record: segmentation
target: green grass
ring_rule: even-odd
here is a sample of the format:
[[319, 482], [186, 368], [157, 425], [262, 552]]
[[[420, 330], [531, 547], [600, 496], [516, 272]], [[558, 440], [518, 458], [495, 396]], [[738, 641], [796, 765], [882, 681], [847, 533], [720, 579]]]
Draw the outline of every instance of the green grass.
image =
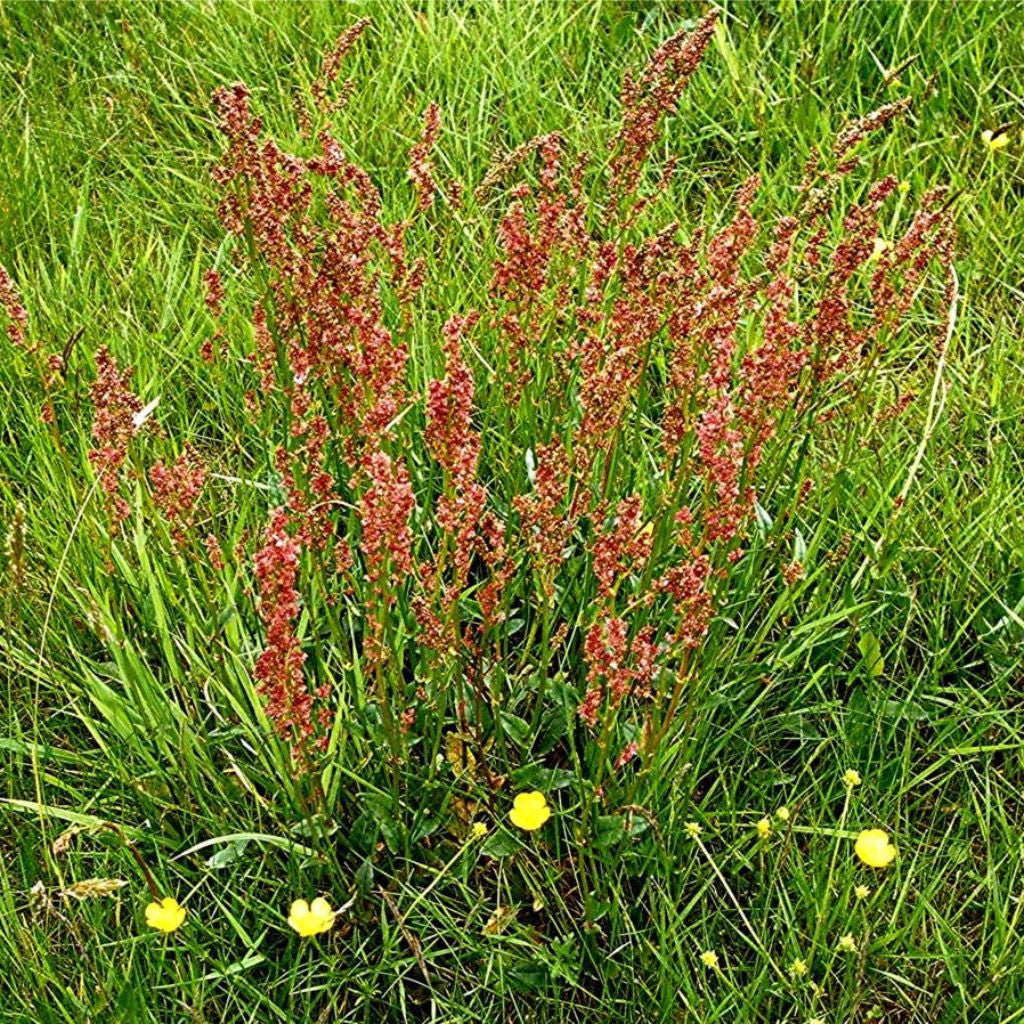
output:
[[[509, 788], [489, 795], [426, 763], [398, 779], [358, 731], [334, 757], [322, 813], [309, 814], [270, 742], [250, 674], [260, 642], [249, 562], [216, 577], [200, 563], [173, 556], [142, 495], [116, 544], [107, 543], [87, 461], [92, 353], [105, 344], [131, 366], [143, 402], [159, 397], [160, 455], [191, 439], [223, 478], [210, 483], [201, 526], [230, 546], [263, 530], [268, 508], [266, 455], [244, 414], [242, 370], [198, 357], [210, 329], [200, 275], [226, 254], [210, 169], [222, 150], [208, 99], [216, 86], [244, 79], [274, 135], [298, 147], [291, 95], [315, 74], [321, 52], [364, 5], [0, 4], [0, 257], [26, 298], [34, 336], [71, 349], [57, 443], [4, 339], [0, 364], [0, 520], [6, 533], [24, 510], [24, 556], [0, 564], [0, 785], [0, 1021], [806, 1021], [1007, 1022], [1024, 1019], [1024, 719], [1024, 367], [1021, 311], [1024, 4], [726, 4], [716, 37], [661, 145], [681, 166], [662, 210], [688, 227], [723, 222], [735, 183], [755, 170], [764, 178], [758, 213], [788, 210], [812, 146], [825, 147], [846, 119], [908, 94], [912, 113], [871, 147], [873, 168], [909, 182], [913, 195], [947, 183], [957, 198], [959, 307], [947, 360], [935, 360], [942, 328], [917, 309], [867, 406], [878, 410], [908, 388], [919, 396], [902, 417], [824, 433], [814, 453], [815, 488], [797, 520], [764, 530], [714, 626], [714, 659], [694, 701], [692, 734], [663, 747], [630, 812], [581, 828], [581, 778], [524, 741]], [[370, 4], [375, 24], [345, 66], [358, 88], [336, 120], [337, 136], [380, 185], [392, 216], [409, 208], [405, 156], [431, 98], [445, 114], [438, 159], [444, 175], [474, 187], [493, 157], [544, 131], [562, 131], [572, 149], [599, 147], [615, 120], [622, 72], [701, 10], [691, 4]], [[439, 297], [455, 310], [483, 301], [492, 253], [473, 230], [419, 225]], [[551, 792], [558, 826], [502, 857], [508, 792], [540, 778]], [[191, 919], [168, 941], [143, 926], [146, 885], [128, 849], [98, 822], [117, 822]], [[284, 925], [289, 901], [321, 892], [351, 905], [330, 935], [301, 944]], [[427, 311], [414, 338], [408, 385], [416, 394], [443, 368], [436, 329], [445, 311]], [[901, 855], [884, 875], [855, 866], [849, 835], [877, 824], [893, 834]], [[521, 491], [527, 424], [489, 445], [489, 474]], [[462, 845], [449, 834], [457, 799], [473, 796], [492, 831], [491, 846]], [[245, 340], [247, 280], [228, 277], [227, 334]], [[59, 891], [95, 876], [129, 880], [116, 895], [76, 902]], [[807, 548], [807, 578], [783, 588], [777, 568], [792, 559], [797, 528]], [[323, 643], [324, 671], [351, 677], [344, 633]], [[979, 132], [1015, 120], [1010, 147], [990, 154]], [[792, 818], [760, 844], [754, 823], [785, 804]], [[858, 645], [875, 635], [885, 665], [873, 672]], [[50, 845], [71, 824], [83, 827], [59, 856]], [[847, 797], [840, 775], [852, 765], [865, 781]], [[834, 958], [836, 940], [853, 934], [859, 954]], [[716, 949], [720, 974], [698, 960]]]

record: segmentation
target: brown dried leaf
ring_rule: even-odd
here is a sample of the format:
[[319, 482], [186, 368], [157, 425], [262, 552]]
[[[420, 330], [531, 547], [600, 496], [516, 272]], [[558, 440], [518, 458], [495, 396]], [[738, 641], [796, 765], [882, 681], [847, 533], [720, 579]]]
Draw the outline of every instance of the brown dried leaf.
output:
[[450, 732], [445, 736], [445, 748], [446, 758], [457, 778], [458, 777], [468, 776], [472, 778], [476, 776], [477, 761], [468, 744], [458, 733]]
[[497, 935], [502, 933], [515, 918], [515, 909], [508, 907], [499, 905], [494, 912], [483, 929], [483, 935]]
[[71, 844], [71, 840], [83, 830], [83, 826], [79, 825], [73, 825], [58, 836], [53, 842], [51, 847], [53, 855], [58, 856], [65, 854], [68, 850]]
[[40, 879], [32, 887], [29, 893], [28, 907], [30, 920], [35, 925], [39, 925], [47, 915], [53, 911], [53, 906], [44, 883]]
[[472, 800], [466, 800], [455, 796], [450, 804], [458, 822], [458, 827], [451, 830], [457, 835], [465, 834], [475, 819], [479, 802]]

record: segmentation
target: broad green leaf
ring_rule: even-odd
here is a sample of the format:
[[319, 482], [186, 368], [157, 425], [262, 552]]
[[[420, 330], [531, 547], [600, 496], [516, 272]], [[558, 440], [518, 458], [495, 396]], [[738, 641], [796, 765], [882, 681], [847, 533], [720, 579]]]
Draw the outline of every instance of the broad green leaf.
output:
[[885, 663], [877, 637], [870, 630], [861, 634], [858, 644], [859, 649], [868, 671], [873, 678], [877, 678], [883, 674], [885, 669]]

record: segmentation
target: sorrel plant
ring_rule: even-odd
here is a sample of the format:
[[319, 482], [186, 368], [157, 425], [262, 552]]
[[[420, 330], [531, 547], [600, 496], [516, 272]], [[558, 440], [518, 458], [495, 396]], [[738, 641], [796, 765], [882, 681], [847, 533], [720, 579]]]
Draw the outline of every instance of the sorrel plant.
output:
[[[455, 767], [476, 799], [494, 802], [511, 772], [570, 770], [584, 835], [598, 809], [637, 799], [658, 747], [671, 742], [683, 757], [714, 680], [704, 671], [735, 574], [745, 572], [750, 536], [768, 507], [786, 521], [808, 494], [816, 432], [855, 432], [862, 401], [913, 306], [931, 307], [938, 349], [951, 292], [952, 221], [944, 193], [927, 193], [886, 245], [879, 225], [901, 192], [894, 177], [871, 180], [859, 151], [907, 106], [895, 103], [849, 125], [809, 162], [789, 213], [759, 222], [757, 176], [734, 184], [731, 217], [713, 229], [656, 219], [674, 167], [652, 159], [715, 29], [714, 15], [670, 39], [622, 87], [620, 125], [603, 152], [571, 154], [558, 134], [542, 135], [498, 160], [475, 189], [440, 180], [435, 149], [444, 142], [443, 110], [425, 103], [422, 136], [410, 149], [406, 215], [388, 220], [377, 184], [331, 132], [331, 117], [355, 86], [337, 83], [341, 64], [368, 22], [343, 33], [298, 115], [305, 155], [291, 154], [269, 136], [244, 84], [218, 89], [213, 102], [225, 146], [215, 170], [227, 254], [206, 275], [208, 309], [217, 324], [201, 353], [209, 364], [243, 361], [249, 378], [246, 456], [269, 497], [261, 534], [208, 531], [199, 512], [219, 467], [199, 450], [163, 435], [132, 390], [130, 374], [103, 348], [96, 355], [92, 463], [116, 571], [134, 508], [167, 521], [165, 557], [197, 560], [215, 577], [234, 558], [249, 586], [248, 620], [261, 634], [259, 651], [245, 651], [261, 711], [237, 703], [230, 714], [265, 722], [279, 748], [280, 781], [310, 807], [335, 814], [327, 780], [342, 749], [381, 759], [397, 782], [411, 764], [426, 778]], [[448, 221], [466, 232], [468, 261], [493, 251], [485, 302], [452, 307], [431, 267], [431, 241]], [[62, 357], [29, 343], [30, 321], [11, 276], [0, 270], [9, 339], [29, 356], [44, 395], [41, 410], [61, 444], [50, 395], [62, 386]], [[414, 356], [422, 338], [438, 339], [444, 366], [430, 367]], [[226, 309], [245, 307], [249, 336], [220, 326]], [[782, 569], [785, 582], [800, 578], [798, 557]]]

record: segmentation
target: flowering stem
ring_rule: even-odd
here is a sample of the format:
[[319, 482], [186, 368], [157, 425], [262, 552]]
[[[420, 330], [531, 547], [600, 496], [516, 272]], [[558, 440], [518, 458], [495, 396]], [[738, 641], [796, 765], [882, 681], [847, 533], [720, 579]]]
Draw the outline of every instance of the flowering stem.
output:
[[674, 688], [662, 722], [656, 734], [652, 732], [646, 746], [646, 766], [649, 770], [655, 752], [663, 741], [672, 722], [689, 676], [690, 660], [691, 652], [687, 648], [683, 653]]
[[[530, 734], [535, 735], [539, 729], [544, 709], [544, 703], [548, 682], [548, 668], [550, 657], [550, 604], [541, 586], [540, 604], [541, 655], [539, 669], [539, 677], [534, 709], [531, 723]], [[527, 646], [527, 650], [532, 646], [532, 640], [537, 628], [537, 619], [535, 618], [531, 634], [531, 642]]]
[[121, 828], [114, 823], [105, 821], [101, 823], [101, 827], [109, 829], [117, 835], [128, 849], [139, 866], [143, 874], [153, 900], [159, 902], [162, 897], [150, 870], [137, 847], [125, 835]]

